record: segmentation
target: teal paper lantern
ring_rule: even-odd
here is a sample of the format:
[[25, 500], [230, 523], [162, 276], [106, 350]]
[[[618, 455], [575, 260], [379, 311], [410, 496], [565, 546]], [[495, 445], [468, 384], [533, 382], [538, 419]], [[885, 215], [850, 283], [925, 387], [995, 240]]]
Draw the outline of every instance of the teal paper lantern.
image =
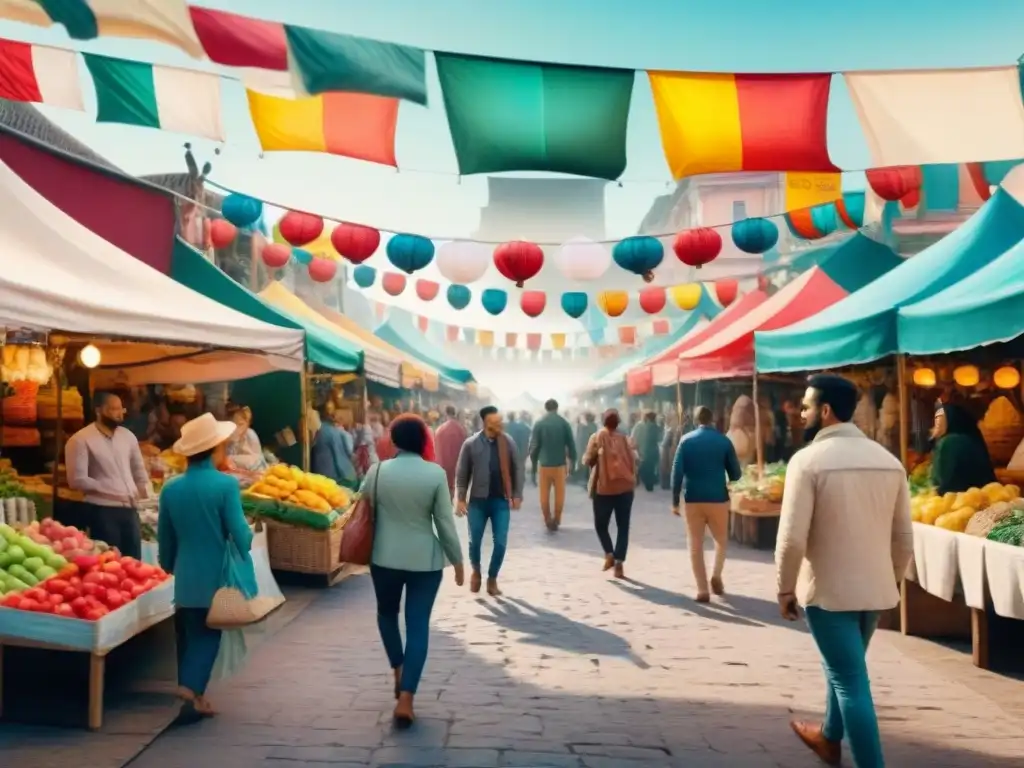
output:
[[654, 279], [653, 270], [662, 263], [664, 255], [664, 247], [659, 239], [649, 236], [633, 236], [618, 242], [614, 247], [612, 253], [613, 258], [617, 265], [623, 269], [641, 276], [645, 282], [650, 282]]
[[561, 301], [561, 305], [564, 312], [572, 318], [577, 319], [587, 312], [588, 306], [588, 298], [586, 293], [580, 292], [567, 292], [562, 294]]
[[293, 248], [292, 253], [293, 259], [300, 264], [305, 265], [312, 263], [314, 256], [311, 252], [300, 248]]
[[397, 268], [408, 274], [411, 274], [429, 265], [433, 261], [435, 250], [433, 242], [429, 239], [418, 235], [404, 233], [394, 234], [388, 242], [386, 248], [386, 254], [390, 262]]
[[779, 237], [778, 229], [775, 223], [767, 219], [754, 217], [741, 220], [733, 223], [731, 233], [732, 239], [737, 248], [746, 253], [753, 254], [760, 254], [770, 250], [776, 245]]
[[825, 203], [811, 208], [811, 220], [815, 228], [825, 236], [834, 232], [839, 228], [839, 219], [836, 208], [835, 203]]
[[256, 223], [262, 215], [263, 205], [261, 201], [242, 194], [232, 193], [223, 200], [221, 207], [221, 212], [224, 218], [239, 228], [249, 227]]
[[368, 288], [374, 285], [376, 278], [376, 270], [372, 267], [361, 265], [355, 268], [353, 272], [353, 279], [357, 286], [361, 288]]
[[849, 228], [855, 230], [863, 226], [865, 207], [865, 192], [852, 192], [850, 193], [845, 193], [842, 198], [836, 201], [835, 205], [837, 213], [842, 222]]
[[472, 292], [466, 285], [452, 284], [447, 288], [447, 299], [450, 306], [457, 310], [462, 310], [468, 306], [472, 297]]
[[485, 289], [482, 294], [482, 304], [485, 310], [490, 314], [496, 316], [501, 314], [505, 309], [507, 305], [507, 294], [504, 290], [496, 289]]

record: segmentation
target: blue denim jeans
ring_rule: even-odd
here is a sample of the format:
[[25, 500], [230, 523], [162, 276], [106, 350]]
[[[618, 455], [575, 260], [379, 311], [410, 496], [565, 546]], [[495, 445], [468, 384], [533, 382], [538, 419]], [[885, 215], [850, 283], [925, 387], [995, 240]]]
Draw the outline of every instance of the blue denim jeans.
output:
[[209, 628], [206, 624], [207, 608], [178, 608], [175, 613], [174, 620], [177, 642], [178, 664], [178, 684], [199, 696], [205, 695], [220, 649], [222, 634], [221, 630]]
[[502, 498], [489, 498], [485, 499], [471, 499], [468, 506], [468, 523], [470, 535], [469, 557], [472, 568], [479, 573], [481, 566], [481, 545], [488, 521], [490, 520], [493, 544], [488, 573], [488, 579], [497, 579], [506, 553], [511, 514], [509, 502]]
[[847, 736], [855, 767], [860, 768], [883, 768], [884, 764], [878, 724], [872, 697], [866, 661], [866, 653], [870, 639], [878, 625], [880, 613], [871, 611], [832, 612], [811, 606], [806, 608], [806, 619], [812, 635], [820, 651], [828, 690], [822, 734], [827, 740], [839, 742]]
[[[415, 694], [426, 662], [429, 640], [429, 624], [433, 606], [443, 575], [443, 570], [421, 572], [393, 569], [371, 564], [370, 570], [377, 601], [377, 619], [379, 632], [392, 669], [402, 668], [400, 691]], [[405, 613], [406, 637], [404, 648], [399, 623], [399, 613], [404, 590], [405, 596]]]

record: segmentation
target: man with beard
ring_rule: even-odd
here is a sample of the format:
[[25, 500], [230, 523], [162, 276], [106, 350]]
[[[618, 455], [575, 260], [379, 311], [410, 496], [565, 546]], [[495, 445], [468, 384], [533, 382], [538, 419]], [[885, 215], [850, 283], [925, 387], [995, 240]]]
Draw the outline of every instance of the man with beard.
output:
[[119, 397], [109, 392], [98, 392], [94, 397], [96, 420], [72, 436], [66, 446], [66, 467], [69, 486], [85, 494], [85, 519], [89, 522], [91, 537], [115, 547], [124, 555], [141, 559], [141, 530], [137, 509], [138, 501], [148, 496], [149, 480], [137, 439], [133, 433], [123, 426], [125, 410]]
[[829, 375], [811, 376], [802, 404], [806, 444], [788, 463], [776, 550], [778, 600], [781, 616], [790, 621], [799, 620], [799, 604], [805, 608], [806, 620], [822, 658], [828, 688], [823, 723], [792, 721], [792, 730], [824, 763], [840, 765], [843, 736], [848, 739], [855, 766], [880, 766], [885, 764], [864, 655], [882, 612], [899, 604], [899, 585], [913, 555], [913, 536], [906, 474], [899, 460], [850, 422], [857, 404], [857, 388], [845, 378]]

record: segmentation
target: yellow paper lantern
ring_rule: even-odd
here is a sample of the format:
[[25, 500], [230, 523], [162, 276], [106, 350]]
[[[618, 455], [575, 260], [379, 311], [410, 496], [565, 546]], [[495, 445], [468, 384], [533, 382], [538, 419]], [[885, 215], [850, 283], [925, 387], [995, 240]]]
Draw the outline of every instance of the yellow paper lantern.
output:
[[599, 294], [597, 298], [599, 308], [606, 314], [611, 317], [617, 317], [623, 314], [628, 306], [629, 296], [625, 291], [604, 291]]
[[1019, 371], [1014, 366], [1005, 366], [996, 370], [993, 375], [993, 382], [995, 386], [1001, 389], [1015, 389], [1020, 383], [1021, 377]]
[[954, 369], [953, 374], [953, 378], [956, 384], [963, 387], [972, 387], [977, 385], [980, 380], [980, 373], [978, 367], [971, 365], [964, 365]]
[[697, 307], [702, 297], [703, 291], [701, 284], [696, 283], [673, 286], [670, 290], [670, 296], [679, 308], [685, 311], [690, 311]]
[[937, 382], [936, 374], [934, 370], [929, 368], [917, 368], [913, 374], [913, 383], [917, 386], [927, 388], [935, 387]]

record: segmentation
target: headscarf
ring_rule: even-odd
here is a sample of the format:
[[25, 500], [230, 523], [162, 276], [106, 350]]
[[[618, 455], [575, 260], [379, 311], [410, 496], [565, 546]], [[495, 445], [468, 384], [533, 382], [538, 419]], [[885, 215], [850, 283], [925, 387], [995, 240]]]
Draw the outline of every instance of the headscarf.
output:
[[946, 434], [964, 434], [984, 443], [984, 439], [978, 425], [978, 421], [966, 407], [957, 404], [938, 402], [935, 410], [941, 410], [945, 414], [947, 425]]

